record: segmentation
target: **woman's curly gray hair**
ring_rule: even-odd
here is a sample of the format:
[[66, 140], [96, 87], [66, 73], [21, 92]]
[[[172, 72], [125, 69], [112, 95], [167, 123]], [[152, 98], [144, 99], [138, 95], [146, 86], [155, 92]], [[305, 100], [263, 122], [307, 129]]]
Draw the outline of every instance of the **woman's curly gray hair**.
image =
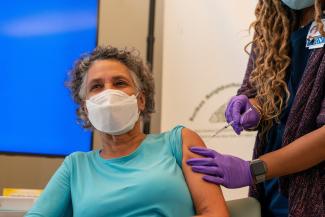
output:
[[73, 68], [70, 72], [69, 77], [70, 77], [66, 84], [69, 89], [74, 100], [79, 106], [76, 111], [78, 116], [78, 120], [84, 128], [92, 128], [92, 126], [88, 119], [87, 115], [84, 109], [84, 102], [86, 94], [86, 90], [85, 86], [87, 75], [89, 69], [95, 61], [100, 60], [116, 60], [120, 62], [126, 66], [129, 70], [130, 74], [133, 79], [137, 89], [143, 93], [145, 97], [145, 109], [141, 114], [144, 119], [148, 119], [151, 113], [153, 113], [155, 104], [154, 99], [154, 82], [152, 74], [149, 69], [147, 65], [143, 63], [138, 51], [134, 49], [119, 49], [114, 47], [108, 46], [99, 46], [90, 53], [83, 55], [80, 59], [76, 61]]

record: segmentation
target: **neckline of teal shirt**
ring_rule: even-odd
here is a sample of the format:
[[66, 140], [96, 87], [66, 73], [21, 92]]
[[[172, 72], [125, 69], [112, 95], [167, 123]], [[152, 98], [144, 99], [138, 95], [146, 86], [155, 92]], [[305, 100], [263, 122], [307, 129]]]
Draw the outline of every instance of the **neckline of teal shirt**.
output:
[[147, 141], [151, 136], [149, 133], [143, 140], [140, 144], [134, 151], [129, 154], [125, 156], [114, 158], [109, 159], [105, 159], [100, 156], [101, 149], [95, 151], [95, 159], [105, 164], [110, 163], [115, 163], [119, 162], [121, 163], [126, 162], [134, 158], [140, 153], [144, 146]]

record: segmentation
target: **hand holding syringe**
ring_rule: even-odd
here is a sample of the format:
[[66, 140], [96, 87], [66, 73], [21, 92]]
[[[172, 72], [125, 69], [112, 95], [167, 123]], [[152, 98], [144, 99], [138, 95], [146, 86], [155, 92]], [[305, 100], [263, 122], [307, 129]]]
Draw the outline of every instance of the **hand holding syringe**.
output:
[[[224, 126], [220, 129], [215, 132], [210, 138], [210, 139], [214, 137], [224, 130], [230, 126], [235, 122], [233, 121], [230, 122], [226, 125]], [[250, 108], [241, 115], [243, 116], [247, 114], [252, 111], [252, 108]]]

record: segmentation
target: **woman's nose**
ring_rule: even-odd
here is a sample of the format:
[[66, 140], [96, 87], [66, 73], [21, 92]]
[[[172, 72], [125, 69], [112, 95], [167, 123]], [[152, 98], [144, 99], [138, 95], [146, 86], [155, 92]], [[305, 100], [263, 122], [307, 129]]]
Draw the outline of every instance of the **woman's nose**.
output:
[[110, 82], [106, 82], [104, 86], [104, 90], [111, 89], [116, 89], [112, 83]]

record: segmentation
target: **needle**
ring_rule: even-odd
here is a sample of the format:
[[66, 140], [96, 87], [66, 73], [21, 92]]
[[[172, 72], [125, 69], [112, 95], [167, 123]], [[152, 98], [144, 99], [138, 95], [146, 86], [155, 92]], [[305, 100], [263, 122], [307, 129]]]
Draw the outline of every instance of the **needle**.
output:
[[[232, 121], [230, 122], [215, 132], [210, 138], [210, 139], [214, 137], [224, 130], [226, 129], [234, 123], [234, 121]], [[252, 111], [252, 108], [250, 108], [242, 114], [242, 116], [247, 114]]]

